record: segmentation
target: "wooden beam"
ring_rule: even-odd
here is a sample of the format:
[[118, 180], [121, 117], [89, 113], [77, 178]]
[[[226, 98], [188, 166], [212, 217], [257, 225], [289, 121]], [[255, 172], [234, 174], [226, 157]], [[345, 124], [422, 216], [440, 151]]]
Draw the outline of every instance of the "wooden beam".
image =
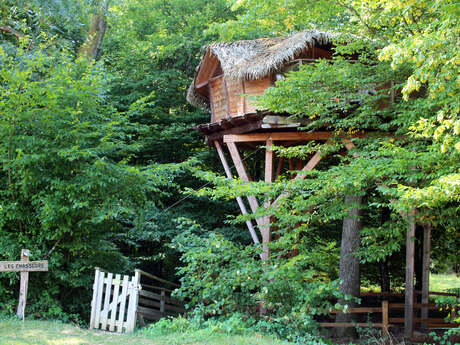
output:
[[408, 339], [412, 337], [413, 333], [414, 293], [414, 272], [415, 236], [415, 210], [413, 210], [409, 213], [408, 218], [409, 222], [406, 237], [406, 271], [405, 294], [405, 301], [404, 324], [404, 337]]
[[[219, 142], [214, 140], [214, 144], [217, 150], [220, 159], [225, 171], [227, 178], [228, 178], [232, 179], [233, 177], [229, 166], [226, 159], [223, 151]], [[250, 233], [254, 243], [258, 244], [260, 241], [255, 230], [251, 221], [247, 219], [246, 224]], [[244, 215], [248, 214], [247, 210], [241, 197], [238, 196], [236, 199], [239, 206], [242, 214]]]
[[[321, 160], [322, 158], [321, 156], [317, 151], [304, 167], [301, 171], [299, 171], [294, 180], [305, 179], [307, 175], [305, 172], [313, 170], [318, 164]], [[285, 192], [278, 196], [277, 198], [272, 204], [271, 206], [276, 208], [278, 205], [279, 201], [283, 198], [288, 196], [290, 192]]]
[[383, 328], [385, 324], [381, 323], [329, 323], [323, 322], [318, 324], [320, 325], [318, 326], [323, 327], [368, 327]]
[[[266, 142], [265, 167], [265, 182], [269, 183], [273, 182], [273, 167], [274, 155], [271, 149], [273, 142], [270, 138]], [[264, 227], [260, 230], [262, 235], [263, 248], [262, 259], [266, 261], [269, 257], [269, 249], [267, 245], [271, 240], [270, 225], [270, 217], [265, 215], [264, 220]], [[267, 209], [270, 205], [270, 200], [266, 200], [268, 201], [264, 205]]]
[[205, 136], [206, 140], [207, 143], [211, 143], [215, 141], [216, 140], [220, 139], [224, 136], [230, 134], [236, 134], [248, 132], [261, 128], [262, 123], [262, 119], [257, 121], [253, 122], [240, 126], [216, 132], [213, 133]]
[[[231, 156], [239, 177], [242, 180], [248, 182], [250, 181], [250, 179], [243, 161], [242, 160], [239, 152], [237, 148], [235, 143], [231, 142], [227, 144]], [[256, 213], [259, 206], [257, 199], [253, 196], [248, 196], [248, 201], [251, 209], [253, 213]], [[262, 218], [256, 218], [256, 222], [259, 228], [259, 230], [263, 228], [264, 222]]]
[[[422, 290], [421, 303], [425, 305], [429, 303], [429, 286], [430, 264], [430, 259], [431, 237], [431, 224], [425, 224], [423, 228], [424, 229], [423, 246], [423, 262], [422, 285]], [[423, 307], [421, 311], [421, 319], [428, 319], [428, 307]], [[422, 327], [424, 328], [428, 328], [428, 324], [423, 322]]]
[[273, 163], [274, 159], [273, 150], [272, 152], [271, 147], [273, 144], [273, 140], [269, 139], [266, 141], [266, 145], [265, 166], [265, 182], [273, 182]]
[[306, 132], [277, 132], [273, 133], [257, 133], [245, 134], [225, 135], [223, 139], [225, 143], [238, 142], [249, 142], [258, 141], [262, 142], [266, 141], [270, 139], [274, 141], [288, 141], [295, 140], [299, 141], [312, 140], [325, 140], [330, 138], [334, 136], [334, 132], [314, 132], [310, 133]]

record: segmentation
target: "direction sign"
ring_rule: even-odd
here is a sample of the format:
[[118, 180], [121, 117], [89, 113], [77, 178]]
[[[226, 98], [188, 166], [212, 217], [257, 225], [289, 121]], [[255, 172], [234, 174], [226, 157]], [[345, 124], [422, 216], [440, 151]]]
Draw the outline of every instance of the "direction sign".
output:
[[48, 261], [45, 260], [43, 261], [0, 261], [0, 272], [31, 272], [48, 271]]

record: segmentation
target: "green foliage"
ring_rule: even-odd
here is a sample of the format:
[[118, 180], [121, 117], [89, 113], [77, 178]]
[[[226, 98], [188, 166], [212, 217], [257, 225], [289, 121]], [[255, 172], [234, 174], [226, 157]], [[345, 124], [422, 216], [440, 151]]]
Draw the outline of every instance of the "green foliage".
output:
[[[41, 43], [48, 43], [51, 37], [56, 45], [63, 46], [74, 49], [81, 45], [85, 37], [88, 18], [92, 8], [92, 1], [86, 0], [3, 0], [0, 5], [0, 26], [7, 26], [22, 36], [26, 36], [31, 40], [30, 44], [31, 48], [35, 45]], [[17, 44], [17, 38], [10, 33], [0, 31], [0, 39], [4, 39], [9, 40], [12, 44]]]
[[[458, 115], [458, 48], [458, 15], [451, 1], [402, 2], [398, 1], [343, 1], [325, 4], [317, 1], [323, 15], [318, 17], [314, 6], [307, 10], [295, 0], [279, 2], [254, 0], [234, 2], [235, 20], [213, 26], [210, 32], [219, 32], [221, 39], [249, 38], [290, 32], [290, 28], [322, 28], [321, 21], [343, 36], [335, 40], [335, 55], [332, 60], [306, 64], [289, 73], [263, 96], [258, 99], [261, 108], [307, 120], [304, 130], [330, 130], [338, 135], [320, 148], [319, 143], [287, 148], [273, 148], [279, 156], [308, 160], [318, 149], [322, 156], [322, 162], [302, 180], [290, 180], [290, 171], [281, 176], [275, 183], [228, 181], [210, 172], [196, 173], [214, 186], [201, 189], [196, 195], [226, 200], [239, 196], [258, 196], [261, 205], [285, 193], [276, 208], [260, 209], [252, 216], [237, 217], [239, 221], [269, 215], [277, 238], [270, 246], [271, 256], [263, 272], [259, 273], [266, 290], [261, 295], [273, 319], [266, 326], [283, 337], [311, 326], [308, 320], [322, 309], [308, 298], [313, 295], [324, 302], [333, 290], [327, 290], [337, 277], [338, 257], [342, 220], [347, 211], [342, 203], [345, 195], [361, 195], [365, 201], [362, 220], [361, 247], [357, 254], [364, 265], [362, 281], [372, 285], [379, 280], [378, 263], [386, 259], [394, 267], [403, 267], [407, 219], [403, 216], [414, 207], [418, 209], [417, 222], [421, 224], [429, 222], [432, 226], [432, 254], [436, 267], [456, 267], [458, 263], [459, 198], [458, 194], [460, 157], [457, 145], [460, 133], [457, 129]], [[184, 276], [205, 273], [214, 265], [206, 260], [206, 255], [215, 259], [215, 254], [193, 250], [201, 255], [185, 263], [192, 271], [183, 270]], [[355, 148], [346, 156], [342, 137], [362, 132], [378, 132], [353, 141]], [[392, 268], [392, 287], [400, 286], [404, 271]], [[222, 279], [228, 281], [227, 262], [218, 262], [225, 268]], [[314, 295], [314, 284], [328, 293]], [[283, 318], [293, 327], [278, 328]], [[196, 270], [198, 259], [207, 263], [200, 269]], [[219, 257], [233, 257], [224, 250]], [[192, 252], [185, 251], [183, 257], [189, 259]], [[200, 294], [199, 288], [195, 287], [195, 297]], [[282, 300], [284, 308], [275, 307]], [[435, 37], [438, 29], [442, 37]], [[220, 277], [218, 269], [213, 274]]]
[[[124, 231], [122, 219], [135, 219], [138, 208], [142, 208], [151, 193], [159, 194], [164, 181], [158, 170], [141, 169], [125, 164], [136, 149], [136, 144], [126, 144], [128, 136], [127, 129], [132, 127], [125, 116], [115, 112], [104, 100], [104, 82], [99, 68], [83, 60], [74, 61], [65, 53], [49, 55], [40, 51], [29, 53], [27, 47], [19, 47], [13, 56], [0, 49], [0, 105], [1, 169], [0, 212], [2, 260], [17, 260], [22, 247], [31, 250], [33, 259], [49, 259], [51, 272], [39, 276], [32, 275], [31, 302], [38, 301], [36, 315], [58, 317], [64, 309], [72, 314], [86, 309], [90, 292], [93, 266], [99, 266], [118, 271], [125, 271], [130, 265], [118, 248], [119, 233]], [[3, 298], [11, 300], [13, 292], [3, 285], [8, 281], [15, 282], [17, 274], [11, 274], [9, 279], [2, 278]]]
[[314, 315], [320, 315], [333, 306], [333, 300], [339, 297], [336, 281], [332, 281], [318, 268], [322, 265], [315, 261], [319, 259], [315, 254], [298, 256], [290, 260], [280, 253], [279, 257], [262, 265], [256, 255], [261, 252], [261, 248], [247, 246], [241, 247], [217, 234], [211, 233], [207, 236], [198, 236], [188, 232], [177, 238], [174, 244], [182, 253], [181, 260], [185, 265], [178, 272], [181, 276], [181, 287], [175, 291], [176, 297], [186, 300], [186, 307], [191, 310], [196, 317], [206, 318], [216, 316], [227, 317], [236, 313], [240, 313], [249, 319], [256, 318], [258, 314], [257, 305], [263, 305], [268, 311], [270, 318], [258, 320], [254, 327], [261, 331], [278, 335], [284, 338], [294, 340], [308, 331], [314, 330], [316, 323], [313, 319]]
[[[448, 330], [442, 334], [441, 335], [437, 335], [437, 334], [433, 332], [431, 333], [430, 334], [435, 342], [434, 344], [447, 345], [455, 345], [458, 343], [453, 343], [450, 339], [458, 337], [460, 334], [460, 328], [456, 327], [458, 328], [453, 328]], [[424, 345], [429, 345], [425, 343], [424, 343]]]

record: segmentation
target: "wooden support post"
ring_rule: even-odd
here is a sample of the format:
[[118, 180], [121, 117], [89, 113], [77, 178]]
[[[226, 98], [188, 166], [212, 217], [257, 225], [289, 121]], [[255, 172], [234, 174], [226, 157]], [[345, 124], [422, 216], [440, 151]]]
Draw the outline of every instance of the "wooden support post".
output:
[[[423, 262], [422, 285], [422, 290], [421, 303], [425, 305], [429, 304], [429, 287], [430, 265], [430, 258], [431, 236], [431, 224], [425, 224], [423, 228], [424, 229], [423, 244]], [[421, 311], [421, 319], [428, 319], [428, 307], [423, 307]], [[426, 329], [428, 328], [428, 323], [422, 323], [422, 327]]]
[[[229, 166], [226, 159], [223, 151], [219, 142], [216, 140], [214, 144], [216, 148], [220, 159], [225, 171], [227, 178], [231, 178], [233, 177]], [[255, 230], [253, 226], [252, 221], [248, 220], [247, 219], [246, 224], [250, 233], [254, 243], [258, 244], [260, 241]], [[237, 197], [236, 199], [241, 211], [244, 216], [248, 213], [243, 201], [241, 197]]]
[[160, 302], [160, 311], [163, 315], [165, 311], [165, 290], [163, 289], [161, 289]]
[[[247, 173], [246, 168], [242, 160], [239, 152], [234, 142], [230, 142], [226, 144], [228, 148], [239, 177], [243, 181], [249, 182], [249, 176]], [[253, 196], [248, 196], [249, 204], [253, 213], [256, 213], [259, 206], [257, 199]], [[256, 218], [256, 222], [259, 228], [259, 230], [263, 228], [264, 224], [263, 218]]]
[[408, 221], [409, 221], [406, 238], [406, 272], [405, 295], [404, 331], [404, 335], [406, 339], [412, 338], [413, 332], [413, 324], [414, 302], [414, 272], [415, 236], [415, 210], [412, 210], [408, 216]]
[[273, 152], [271, 149], [272, 144], [273, 146], [273, 141], [269, 138], [266, 142], [266, 146], [265, 165], [265, 182], [272, 182], [273, 180]]
[[[269, 183], [273, 182], [273, 152], [270, 147], [273, 145], [273, 141], [269, 139], [266, 142], [265, 167], [265, 182], [269, 182]], [[270, 216], [265, 216], [264, 219], [264, 226], [261, 230], [263, 246], [263, 250], [262, 259], [266, 261], [269, 257], [269, 249], [267, 245], [271, 240], [270, 225]], [[267, 208], [270, 206], [270, 200], [267, 200], [264, 206]]]
[[[27, 272], [21, 272], [20, 275], [20, 286], [19, 301], [17, 309], [17, 315], [20, 319], [24, 320], [25, 309], [27, 297], [28, 288], [29, 272], [25, 271]], [[21, 254], [21, 261], [28, 262], [29, 260], [30, 254], [29, 250], [25, 249], [22, 249]]]
[[389, 325], [389, 304], [388, 300], [384, 300], [383, 302], [382, 300], [382, 328], [383, 336], [387, 336], [389, 335], [388, 331]]

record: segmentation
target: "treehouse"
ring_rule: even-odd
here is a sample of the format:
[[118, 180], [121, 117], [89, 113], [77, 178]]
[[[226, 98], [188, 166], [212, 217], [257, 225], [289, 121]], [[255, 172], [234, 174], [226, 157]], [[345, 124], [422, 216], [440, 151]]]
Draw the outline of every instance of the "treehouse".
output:
[[[266, 182], [273, 182], [279, 175], [287, 172], [294, 179], [305, 179], [308, 171], [315, 169], [325, 158], [319, 151], [301, 159], [287, 159], [275, 156], [271, 145], [284, 146], [303, 145], [313, 140], [319, 144], [327, 142], [333, 138], [342, 142], [345, 148], [343, 154], [353, 149], [352, 136], [344, 136], [339, 138], [331, 131], [304, 132], [298, 129], [306, 124], [297, 119], [291, 119], [288, 114], [274, 114], [259, 108], [254, 100], [255, 96], [263, 95], [269, 87], [276, 87], [275, 82], [283, 78], [286, 72], [298, 68], [299, 64], [309, 63], [323, 59], [331, 59], [334, 51], [333, 41], [337, 34], [324, 31], [305, 31], [287, 37], [265, 38], [227, 43], [217, 43], [207, 46], [195, 77], [188, 90], [187, 99], [191, 104], [210, 111], [210, 119], [208, 123], [198, 125], [196, 129], [203, 133], [208, 144], [216, 148], [227, 177], [233, 179], [232, 169], [234, 167], [239, 178], [246, 183], [259, 177]], [[429, 223], [416, 227], [414, 216], [405, 214], [408, 224], [406, 244], [406, 290], [402, 296], [404, 303], [391, 304], [391, 298], [398, 294], [385, 293], [378, 295], [382, 300], [382, 307], [354, 308], [356, 313], [381, 312], [381, 323], [376, 323], [375, 327], [381, 327], [384, 331], [398, 323], [403, 324], [406, 337], [411, 337], [416, 323], [429, 327], [433, 320], [427, 317], [432, 306], [429, 301], [430, 234], [431, 228]], [[272, 241], [272, 230], [270, 226], [270, 216], [261, 216], [254, 221], [248, 220], [246, 224], [254, 243], [261, 243], [263, 247], [262, 260], [266, 260], [269, 256], [268, 242]], [[421, 282], [421, 292], [414, 289], [415, 228], [423, 233], [423, 255], [417, 259], [422, 263], [423, 271], [417, 278], [417, 282]], [[265, 159], [259, 162], [260, 172], [249, 174], [242, 150], [259, 151], [262, 147], [265, 152]], [[241, 197], [236, 198], [242, 214], [256, 213], [262, 203], [254, 196], [248, 196], [246, 201]], [[289, 195], [289, 191], [285, 191], [273, 200], [263, 200], [263, 207], [277, 208], [282, 199]], [[404, 309], [404, 318], [391, 317], [395, 312], [391, 309]], [[354, 326], [354, 324], [322, 323], [325, 327]], [[370, 133], [359, 133], [353, 136], [366, 136]], [[233, 167], [228, 163], [227, 156], [233, 161]], [[417, 311], [421, 317], [414, 317]]]
[[267, 38], [229, 43], [216, 43], [208, 46], [198, 67], [196, 76], [188, 91], [187, 100], [193, 105], [210, 110], [211, 116], [209, 123], [197, 127], [206, 136], [207, 143], [211, 143], [216, 139], [221, 140], [223, 135], [243, 133], [264, 130], [290, 128], [295, 131], [296, 124], [286, 117], [269, 115], [258, 108], [254, 98], [261, 95], [288, 71], [296, 68], [299, 64], [312, 62], [318, 59], [332, 59], [332, 32], [309, 31], [300, 33], [287, 37]]

